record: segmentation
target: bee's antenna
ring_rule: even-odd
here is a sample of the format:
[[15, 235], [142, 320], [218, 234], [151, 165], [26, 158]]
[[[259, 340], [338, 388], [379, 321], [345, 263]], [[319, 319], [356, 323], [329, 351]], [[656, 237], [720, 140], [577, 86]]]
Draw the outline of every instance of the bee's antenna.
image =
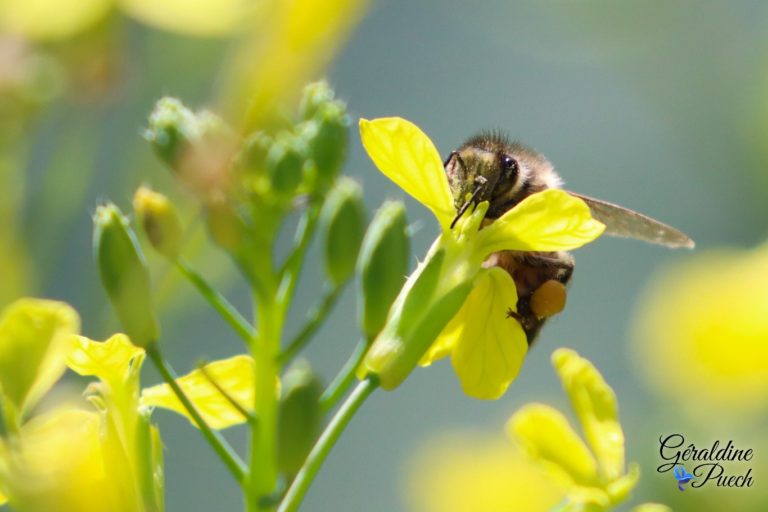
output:
[[475, 203], [475, 201], [484, 188], [487, 182], [487, 180], [483, 178], [482, 180], [478, 179], [473, 192], [469, 198], [459, 209], [456, 216], [453, 220], [450, 226], [450, 229], [453, 229], [458, 220], [459, 220], [471, 205]]

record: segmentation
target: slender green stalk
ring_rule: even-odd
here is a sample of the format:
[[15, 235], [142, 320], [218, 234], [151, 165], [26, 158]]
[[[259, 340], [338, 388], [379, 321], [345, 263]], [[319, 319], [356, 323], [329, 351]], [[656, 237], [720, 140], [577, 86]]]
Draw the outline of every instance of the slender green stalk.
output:
[[249, 495], [246, 501], [246, 507], [249, 512], [273, 509], [264, 503], [264, 499], [274, 493], [277, 483], [276, 451], [277, 441], [277, 399], [275, 386], [279, 375], [279, 366], [276, 362], [282, 325], [282, 317], [273, 297], [259, 296], [256, 305], [259, 328], [258, 336], [254, 340], [251, 350], [254, 359], [255, 397], [254, 410], [258, 421], [252, 426], [251, 437], [250, 476]]
[[175, 373], [163, 357], [157, 345], [152, 345], [146, 350], [149, 357], [165, 381], [193, 419], [205, 438], [239, 484], [243, 484], [245, 480], [245, 467], [229, 444], [222, 438], [220, 434], [210, 428], [177, 382]]
[[254, 336], [255, 330], [226, 298], [216, 290], [195, 270], [183, 259], [176, 260], [176, 267], [191, 283], [198, 291], [231, 327], [243, 341], [248, 345]]
[[334, 408], [339, 401], [347, 392], [355, 381], [355, 374], [367, 351], [368, 343], [364, 340], [360, 340], [356, 346], [354, 351], [344, 365], [325, 390], [319, 400], [321, 410], [324, 414]]
[[332, 286], [324, 295], [320, 303], [313, 307], [305, 324], [301, 330], [291, 341], [280, 354], [278, 360], [280, 364], [285, 364], [291, 361], [307, 344], [323, 323], [338, 300], [343, 290], [343, 286]]
[[308, 246], [316, 229], [322, 204], [322, 201], [311, 199], [308, 207], [301, 219], [296, 233], [294, 246], [291, 252], [288, 256], [280, 269], [279, 275], [280, 283], [276, 302], [284, 308], [290, 303], [299, 277], [306, 252]]
[[365, 380], [361, 381], [337, 412], [331, 420], [313, 448], [287, 492], [277, 512], [296, 512], [315, 477], [336, 442], [362, 404], [378, 386], [378, 382], [373, 377], [369, 377]]

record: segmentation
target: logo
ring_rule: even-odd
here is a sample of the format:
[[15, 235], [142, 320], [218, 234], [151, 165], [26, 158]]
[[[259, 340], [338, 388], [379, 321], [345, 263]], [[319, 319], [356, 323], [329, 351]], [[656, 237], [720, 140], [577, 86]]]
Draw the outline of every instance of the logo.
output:
[[678, 488], [680, 491], [684, 491], [683, 485], [694, 479], [692, 474], [688, 473], [684, 467], [680, 465], [679, 466], [675, 466], [674, 471], [674, 476], [678, 483]]
[[[732, 440], [728, 440], [724, 445], [718, 440], [714, 441], [711, 447], [699, 448], [693, 443], [686, 443], [685, 437], [681, 434], [671, 434], [659, 437], [659, 455], [664, 462], [657, 467], [657, 472], [661, 473], [672, 472], [680, 491], [685, 491], [684, 486], [690, 482], [690, 489], [697, 489], [705, 486], [728, 487], [751, 487], [754, 483], [751, 464], [754, 454], [754, 450], [737, 447]], [[686, 465], [692, 468], [691, 473], [686, 469]]]

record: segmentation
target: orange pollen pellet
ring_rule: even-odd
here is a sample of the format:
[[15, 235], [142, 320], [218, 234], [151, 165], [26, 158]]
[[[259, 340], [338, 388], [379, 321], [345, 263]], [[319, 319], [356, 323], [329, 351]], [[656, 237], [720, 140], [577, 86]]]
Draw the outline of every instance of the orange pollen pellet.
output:
[[560, 312], [564, 309], [566, 301], [566, 286], [557, 280], [548, 280], [539, 287], [533, 294], [531, 298], [531, 308], [533, 312], [537, 317], [542, 318], [550, 317]]

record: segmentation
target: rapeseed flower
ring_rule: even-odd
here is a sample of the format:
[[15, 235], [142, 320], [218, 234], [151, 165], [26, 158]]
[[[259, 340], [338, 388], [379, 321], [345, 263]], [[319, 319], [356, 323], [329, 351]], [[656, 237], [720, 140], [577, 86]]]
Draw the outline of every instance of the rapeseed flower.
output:
[[482, 227], [488, 204], [482, 203], [472, 212], [466, 214], [451, 228], [456, 211], [441, 159], [433, 143], [418, 127], [400, 117], [371, 120], [360, 120], [360, 128], [363, 145], [379, 170], [414, 198], [433, 212], [441, 228], [441, 233], [430, 249], [426, 259], [411, 276], [389, 312], [387, 323], [372, 345], [360, 373], [376, 374], [385, 389], [397, 387], [419, 361], [424, 365], [449, 354], [464, 391], [471, 396], [483, 399], [495, 399], [501, 396], [519, 372], [528, 348], [526, 337], [519, 323], [507, 312], [516, 310], [517, 294], [512, 276], [499, 268], [482, 268], [483, 263], [492, 253], [504, 250], [529, 251], [557, 251], [577, 248], [597, 238], [605, 227], [593, 218], [586, 204], [563, 191], [554, 189], [531, 195], [489, 225]]
[[536, 403], [526, 405], [512, 416], [507, 425], [508, 435], [536, 461], [567, 488], [567, 496], [562, 510], [607, 510], [624, 501], [639, 480], [639, 468], [635, 463], [625, 467], [624, 433], [619, 422], [616, 396], [595, 367], [588, 361], [570, 349], [559, 349], [552, 355], [552, 361], [581, 426], [586, 442], [575, 432], [564, 415], [550, 406]]
[[705, 418], [708, 423], [715, 418], [723, 419], [765, 412], [768, 405], [768, 313], [768, 243], [751, 250], [722, 249], [712, 250], [688, 257], [664, 269], [652, 280], [639, 304], [634, 323], [633, 350], [643, 374], [661, 396], [673, 402], [696, 419]]

